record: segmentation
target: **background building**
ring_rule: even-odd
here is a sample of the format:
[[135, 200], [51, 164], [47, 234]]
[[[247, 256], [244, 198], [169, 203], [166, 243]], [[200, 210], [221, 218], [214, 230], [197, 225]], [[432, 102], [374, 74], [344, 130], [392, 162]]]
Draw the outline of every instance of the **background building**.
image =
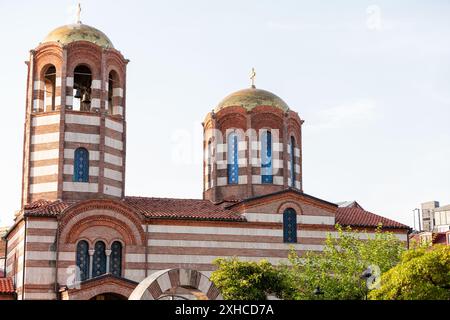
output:
[[432, 244], [445, 244], [450, 245], [450, 205], [440, 206], [438, 201], [430, 201], [421, 204], [421, 213], [422, 229], [410, 235], [411, 239], [416, 241], [425, 242]]

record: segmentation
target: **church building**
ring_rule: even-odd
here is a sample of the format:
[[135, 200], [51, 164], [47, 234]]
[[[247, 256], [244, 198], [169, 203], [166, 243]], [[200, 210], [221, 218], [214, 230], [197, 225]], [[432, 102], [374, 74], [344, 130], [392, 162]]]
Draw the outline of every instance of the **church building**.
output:
[[159, 299], [180, 287], [192, 291], [192, 296], [204, 299], [221, 299], [220, 293], [208, 279], [214, 268], [212, 261], [218, 257], [237, 257], [245, 262], [265, 259], [274, 264], [287, 260], [291, 245], [301, 254], [307, 251], [321, 251], [328, 233], [336, 234], [335, 225], [348, 226], [372, 234], [379, 223], [406, 243], [410, 227], [367, 211], [356, 203], [340, 205], [306, 194], [303, 185], [302, 144], [302, 117], [279, 97], [268, 91], [251, 86], [226, 96], [204, 119], [204, 156], [203, 171], [203, 199], [183, 199], [131, 196], [126, 194], [126, 172], [127, 112], [135, 112], [134, 106], [127, 106], [127, 60], [104, 33], [79, 21], [53, 30], [29, 55], [26, 93], [21, 207], [15, 217], [15, 223], [5, 234], [4, 275], [0, 280], [0, 298], [52, 300], [128, 299], [140, 284], [153, 277], [143, 295], [150, 299]]

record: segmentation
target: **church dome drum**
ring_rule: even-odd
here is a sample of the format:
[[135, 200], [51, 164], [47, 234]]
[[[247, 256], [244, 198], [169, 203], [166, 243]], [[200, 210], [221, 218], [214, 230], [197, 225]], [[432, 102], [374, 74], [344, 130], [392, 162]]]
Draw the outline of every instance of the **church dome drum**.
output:
[[292, 188], [302, 191], [301, 156], [301, 126], [303, 122], [296, 112], [292, 111], [287, 104], [280, 97], [266, 90], [257, 89], [253, 82], [250, 88], [237, 91], [227, 96], [207, 115], [203, 124], [204, 130], [204, 198], [214, 202], [235, 201]]

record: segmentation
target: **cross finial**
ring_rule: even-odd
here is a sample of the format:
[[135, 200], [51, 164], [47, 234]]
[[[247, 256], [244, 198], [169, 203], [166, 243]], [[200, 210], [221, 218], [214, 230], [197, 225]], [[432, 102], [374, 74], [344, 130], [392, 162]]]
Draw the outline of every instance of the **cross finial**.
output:
[[252, 68], [252, 71], [250, 76], [251, 82], [252, 89], [253, 88], [255, 88], [255, 81], [256, 75], [255, 68]]
[[82, 8], [81, 10], [81, 5], [82, 4], [78, 3], [76, 14], [76, 22], [77, 24], [81, 24], [81, 14]]

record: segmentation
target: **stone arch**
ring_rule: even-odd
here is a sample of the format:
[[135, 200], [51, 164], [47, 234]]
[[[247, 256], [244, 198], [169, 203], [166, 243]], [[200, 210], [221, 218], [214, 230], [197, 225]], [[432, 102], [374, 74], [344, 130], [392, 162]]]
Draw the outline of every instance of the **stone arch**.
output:
[[113, 276], [113, 275], [108, 274], [92, 279], [88, 280], [80, 284], [79, 288], [64, 288], [61, 292], [61, 300], [89, 300], [99, 295], [106, 294], [114, 294], [125, 298], [129, 297], [135, 288], [137, 283], [133, 281]]
[[200, 292], [209, 300], [223, 300], [220, 292], [215, 285], [211, 282], [207, 276], [196, 270], [176, 268], [177, 269], [169, 269], [158, 271], [154, 273], [142, 281], [134, 290], [129, 297], [129, 300], [156, 300], [167, 291], [173, 288], [180, 287], [188, 287]]

